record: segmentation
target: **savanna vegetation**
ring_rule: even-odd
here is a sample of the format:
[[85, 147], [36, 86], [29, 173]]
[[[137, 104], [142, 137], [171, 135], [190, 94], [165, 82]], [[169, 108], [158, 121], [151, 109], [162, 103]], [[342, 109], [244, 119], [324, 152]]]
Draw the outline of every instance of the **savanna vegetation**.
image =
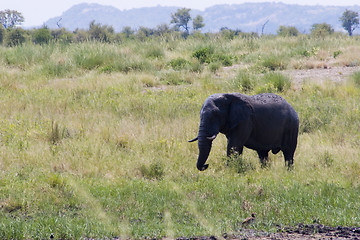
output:
[[[360, 218], [360, 70], [341, 82], [308, 80], [295, 85], [291, 76], [285, 70], [356, 66], [360, 64], [360, 38], [333, 33], [325, 36], [301, 35], [295, 37], [242, 35], [226, 30], [217, 34], [192, 34], [185, 39], [172, 34], [154, 36], [150, 38], [124, 38], [120, 41], [95, 41], [90, 38], [83, 42], [55, 41], [39, 44], [29, 41], [19, 44], [0, 46], [0, 239], [45, 239], [51, 236], [58, 239], [101, 238], [146, 238], [206, 236], [240, 232], [242, 220], [256, 211], [256, 221], [248, 227], [256, 230], [269, 231], [302, 223], [319, 223], [331, 226], [359, 226]], [[186, 141], [197, 135], [200, 108], [207, 96], [219, 92], [240, 92], [246, 94], [272, 92], [282, 95], [298, 112], [300, 119], [299, 141], [292, 172], [287, 170], [284, 165], [282, 154], [272, 155], [269, 168], [261, 169], [256, 153], [246, 149], [243, 155], [226, 159], [226, 138], [220, 135], [214, 142], [209, 160], [210, 168], [202, 173], [196, 169], [197, 145]]]

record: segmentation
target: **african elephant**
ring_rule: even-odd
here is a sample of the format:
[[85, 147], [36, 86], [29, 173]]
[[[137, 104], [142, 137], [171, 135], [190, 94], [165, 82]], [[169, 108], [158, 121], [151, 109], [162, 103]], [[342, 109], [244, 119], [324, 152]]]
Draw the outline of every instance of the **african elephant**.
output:
[[205, 164], [209, 155], [213, 141], [219, 132], [227, 136], [227, 156], [236, 153], [241, 154], [243, 150], [243, 146], [257, 151], [262, 166], [266, 165], [268, 158], [268, 153], [270, 150], [275, 154], [282, 150], [286, 164], [290, 169], [293, 165], [293, 158], [296, 147], [299, 127], [299, 119], [297, 113], [291, 105], [283, 97], [270, 93], [265, 93], [252, 96], [249, 96], [238, 93], [232, 93], [228, 94], [213, 94], [206, 99], [200, 111], [200, 124], [197, 138], [188, 141], [191, 142], [198, 140], [199, 154], [197, 162], [197, 168], [201, 171], [208, 169], [208, 164]]

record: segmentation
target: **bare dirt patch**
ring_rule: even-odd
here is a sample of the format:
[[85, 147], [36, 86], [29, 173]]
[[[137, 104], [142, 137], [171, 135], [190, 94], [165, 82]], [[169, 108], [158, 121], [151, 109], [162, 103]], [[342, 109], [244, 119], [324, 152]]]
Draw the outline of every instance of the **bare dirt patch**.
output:
[[323, 239], [340, 239], [338, 240], [352, 239], [353, 240], [360, 239], [360, 227], [329, 227], [319, 224], [314, 224], [308, 225], [300, 224], [295, 227], [287, 227], [283, 229], [279, 228], [278, 232], [274, 233], [270, 233], [262, 232], [251, 230], [243, 230], [237, 234], [229, 235], [224, 233], [223, 236], [219, 237], [212, 236], [208, 237], [180, 238], [178, 240], [214, 240], [218, 239], [241, 240], [275, 240], [277, 239], [282, 240], [286, 239], [293, 240], [297, 240], [304, 239], [302, 240]]
[[360, 67], [348, 67], [343, 66], [343, 67], [320, 68], [314, 69], [289, 70], [283, 71], [283, 72], [291, 78], [295, 85], [295, 86], [299, 86], [300, 85], [305, 81], [310, 81], [320, 83], [326, 81], [341, 82], [347, 80], [354, 72], [359, 71], [360, 71]]

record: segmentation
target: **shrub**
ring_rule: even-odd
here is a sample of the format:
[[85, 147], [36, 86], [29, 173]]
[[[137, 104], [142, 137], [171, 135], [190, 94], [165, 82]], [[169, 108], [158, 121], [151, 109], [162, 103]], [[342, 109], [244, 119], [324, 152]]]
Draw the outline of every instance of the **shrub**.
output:
[[182, 58], [178, 58], [171, 60], [169, 63], [170, 66], [175, 70], [181, 70], [186, 68], [190, 66], [190, 62]]
[[193, 52], [192, 57], [193, 57], [197, 58], [200, 62], [201, 63], [210, 63], [211, 61], [211, 57], [214, 53], [214, 49], [211, 47], [203, 47]]
[[289, 89], [291, 85], [291, 81], [290, 81], [289, 77], [285, 76], [280, 73], [274, 73], [272, 72], [264, 75], [264, 79], [266, 83], [269, 83], [274, 87], [275, 91], [281, 92], [285, 91]]
[[45, 44], [49, 43], [49, 42], [52, 38], [52, 37], [51, 33], [49, 29], [45, 27], [35, 30], [33, 37], [33, 39], [34, 43], [39, 44]]
[[23, 44], [25, 41], [26, 40], [25, 35], [25, 30], [18, 28], [14, 28], [16, 29], [11, 29], [11, 30], [7, 32], [6, 37], [6, 45], [10, 47], [12, 47]]
[[243, 156], [243, 155], [236, 154], [232, 154], [229, 158], [225, 158], [227, 159], [227, 166], [231, 169], [235, 171], [237, 173], [242, 174], [251, 170], [254, 170], [255, 168], [254, 164], [244, 157]]
[[218, 70], [219, 70], [221, 66], [220, 62], [212, 62], [209, 64], [209, 68], [212, 73], [214, 73]]
[[148, 58], [160, 58], [164, 57], [165, 54], [163, 49], [159, 47], [155, 46], [151, 46], [146, 49], [145, 56]]
[[278, 30], [277, 31], [278, 35], [281, 36], [285, 37], [294, 36], [298, 36], [299, 34], [299, 32], [297, 28], [293, 26], [287, 26], [289, 27], [284, 26], [280, 26]]
[[66, 76], [73, 71], [73, 66], [70, 64], [64, 61], [59, 61], [55, 62], [53, 61], [49, 61], [43, 65], [42, 70], [45, 75], [55, 77], [62, 77]]
[[322, 24], [313, 24], [311, 30], [311, 36], [316, 37], [324, 38], [324, 37], [329, 35], [335, 32], [334, 31], [334, 30], [330, 24], [324, 23], [320, 23]]
[[187, 75], [180, 73], [182, 72], [177, 72], [171, 71], [164, 74], [160, 77], [160, 81], [168, 85], [174, 85], [191, 84], [192, 82], [192, 78], [191, 78]]
[[233, 60], [231, 56], [222, 54], [218, 54], [213, 57], [213, 58], [216, 62], [217, 61], [221, 62], [223, 66], [232, 66], [233, 62]]
[[151, 164], [148, 166], [143, 165], [140, 167], [140, 171], [143, 177], [151, 180], [155, 179], [158, 180], [162, 179], [164, 175], [164, 168], [163, 164], [158, 161], [155, 161], [157, 162]]
[[255, 83], [251, 76], [248, 72], [244, 71], [239, 71], [239, 72], [235, 79], [234, 78], [234, 83], [235, 87], [239, 88], [246, 92], [253, 90]]
[[5, 29], [3, 27], [1, 23], [0, 25], [0, 44], [2, 44], [4, 39], [5, 33]]
[[279, 70], [283, 70], [287, 68], [286, 60], [283, 59], [283, 57], [275, 55], [272, 55], [265, 57], [262, 62], [261, 65], [267, 69], [271, 70], [272, 71]]

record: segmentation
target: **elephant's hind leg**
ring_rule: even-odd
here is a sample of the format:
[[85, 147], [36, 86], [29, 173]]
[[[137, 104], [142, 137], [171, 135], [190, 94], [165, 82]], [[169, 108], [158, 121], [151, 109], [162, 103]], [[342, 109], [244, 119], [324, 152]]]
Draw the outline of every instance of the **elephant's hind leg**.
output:
[[287, 149], [283, 150], [283, 151], [285, 162], [285, 166], [287, 166], [288, 170], [292, 170], [293, 168], [293, 164], [294, 158], [293, 160], [295, 150]]
[[263, 168], [267, 167], [269, 163], [268, 158], [268, 152], [270, 151], [264, 150], [262, 150], [257, 151], [260, 161], [262, 169]]

